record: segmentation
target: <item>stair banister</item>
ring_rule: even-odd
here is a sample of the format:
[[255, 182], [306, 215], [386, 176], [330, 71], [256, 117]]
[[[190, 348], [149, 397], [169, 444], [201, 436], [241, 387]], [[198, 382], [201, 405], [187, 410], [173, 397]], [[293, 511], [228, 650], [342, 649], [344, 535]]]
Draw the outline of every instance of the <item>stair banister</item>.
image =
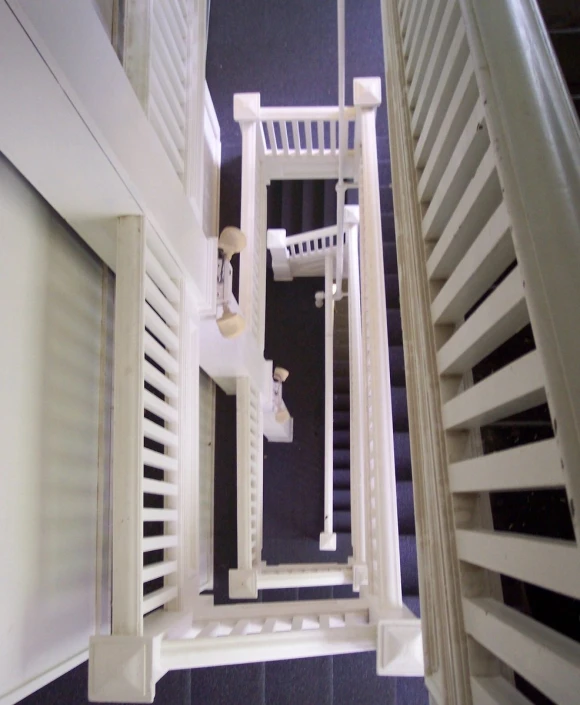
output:
[[320, 536], [320, 550], [336, 550], [336, 535], [333, 530], [333, 378], [334, 374], [333, 363], [334, 321], [334, 294], [333, 290], [334, 258], [328, 254], [325, 259], [325, 297], [324, 301], [325, 311], [325, 401], [324, 428], [324, 530]]
[[359, 244], [359, 207], [348, 205], [345, 209], [345, 221], [347, 230], [349, 291], [348, 299], [350, 405], [351, 431], [350, 463], [351, 507], [353, 519], [352, 525], [354, 580], [355, 590], [368, 581], [367, 550], [366, 505], [368, 494], [366, 483], [368, 478], [365, 468], [364, 397], [362, 323], [360, 287]]
[[259, 343], [260, 337], [260, 317], [255, 305], [259, 292], [255, 290], [254, 267], [254, 259], [260, 257], [260, 234], [259, 230], [260, 210], [258, 206], [260, 185], [259, 172], [259, 149], [262, 141], [257, 138], [260, 125], [260, 93], [234, 95], [234, 118], [240, 125], [242, 133], [242, 170], [240, 227], [246, 236], [247, 244], [240, 254], [239, 305], [246, 323]]
[[[337, 0], [338, 53], [338, 82], [339, 116], [338, 127], [339, 135], [338, 180], [336, 188], [337, 192], [337, 228], [336, 269], [336, 292], [333, 298], [338, 301], [342, 299], [343, 293], [344, 259], [344, 214], [345, 194], [344, 171], [344, 161], [347, 145], [347, 128], [344, 117], [345, 105], [345, 0]], [[335, 130], [333, 125], [330, 130]]]
[[381, 83], [379, 77], [354, 80], [354, 102], [358, 111], [357, 118], [360, 123], [361, 153], [361, 169], [359, 182], [361, 206], [361, 241], [363, 322], [366, 339], [366, 353], [367, 399], [370, 403], [370, 410], [367, 403], [369, 438], [369, 452], [367, 461], [373, 481], [376, 506], [376, 560], [378, 572], [370, 588], [381, 606], [402, 607], [402, 596], [399, 552], [391, 395], [388, 356], [384, 355], [388, 348], [385, 285], [384, 279], [380, 201], [376, 133], [376, 110], [381, 101]]
[[490, 7], [480, 0], [459, 0], [471, 48], [476, 60], [476, 76], [480, 92], [485, 100], [490, 134], [499, 156], [498, 167], [513, 225], [514, 245], [526, 288], [526, 300], [537, 346], [542, 359], [546, 377], [548, 400], [554, 420], [576, 536], [580, 536], [580, 377], [578, 373], [578, 352], [580, 348], [580, 327], [569, 322], [577, 320], [580, 295], [580, 126], [537, 3], [530, 0], [499, 0]]

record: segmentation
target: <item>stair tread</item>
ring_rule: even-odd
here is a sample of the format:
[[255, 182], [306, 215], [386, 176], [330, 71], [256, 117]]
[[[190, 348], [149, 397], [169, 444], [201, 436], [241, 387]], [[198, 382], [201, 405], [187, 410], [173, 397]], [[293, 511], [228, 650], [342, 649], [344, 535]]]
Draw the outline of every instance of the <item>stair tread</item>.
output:
[[333, 677], [334, 693], [333, 705], [376, 705], [380, 703], [395, 703], [396, 685], [395, 679], [380, 677], [376, 675], [376, 652], [366, 652], [364, 653], [346, 654], [333, 657], [334, 673]]
[[430, 705], [429, 693], [426, 687], [423, 677], [402, 677], [396, 679], [396, 702], [401, 705]]
[[[266, 666], [265, 681], [265, 703], [274, 703], [278, 705], [294, 705], [298, 703], [305, 705], [333, 705], [333, 656], [322, 657], [268, 662]], [[248, 702], [236, 699], [229, 702]]]
[[[259, 704], [263, 702], [266, 668], [264, 663], [244, 664], [195, 669], [182, 672], [190, 674], [191, 684], [191, 694], [195, 694], [195, 702], [204, 703], [228, 703], [239, 702]], [[163, 703], [163, 705], [175, 705], [175, 700], [163, 701], [156, 696], [155, 703]], [[191, 699], [183, 702], [191, 702]]]
[[[412, 481], [396, 482], [398, 523], [398, 530], [401, 535], [411, 535], [415, 534], [415, 523]], [[345, 487], [335, 487], [333, 491], [333, 512], [336, 531], [350, 533], [351, 529], [351, 493], [349, 488]]]

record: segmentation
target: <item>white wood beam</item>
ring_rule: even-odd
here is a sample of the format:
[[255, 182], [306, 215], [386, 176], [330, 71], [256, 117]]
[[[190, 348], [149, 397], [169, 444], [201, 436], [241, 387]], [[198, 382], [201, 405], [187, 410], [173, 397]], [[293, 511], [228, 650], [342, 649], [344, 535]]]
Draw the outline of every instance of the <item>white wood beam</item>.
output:
[[580, 648], [579, 644], [513, 609], [490, 599], [463, 599], [463, 607], [467, 632], [478, 642], [542, 692], [549, 698], [560, 705], [576, 705], [580, 688]]
[[460, 559], [473, 564], [577, 599], [580, 598], [580, 563], [578, 559], [578, 550], [575, 542], [493, 531], [457, 530], [456, 535], [458, 555]]
[[506, 366], [445, 404], [443, 408], [443, 423], [446, 430], [476, 428], [499, 419], [504, 418], [541, 404], [545, 401], [544, 374], [538, 352], [534, 351]]
[[560, 463], [560, 456], [556, 441], [550, 440], [533, 443], [451, 464], [449, 468], [450, 490], [455, 493], [505, 491], [556, 487], [564, 485], [564, 478]]

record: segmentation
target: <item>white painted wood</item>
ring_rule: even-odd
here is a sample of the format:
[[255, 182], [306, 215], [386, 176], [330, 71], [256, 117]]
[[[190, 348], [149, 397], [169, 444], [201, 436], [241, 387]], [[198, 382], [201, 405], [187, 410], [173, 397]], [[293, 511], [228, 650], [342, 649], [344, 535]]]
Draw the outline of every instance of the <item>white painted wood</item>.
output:
[[147, 390], [144, 390], [143, 395], [144, 408], [154, 414], [158, 416], [165, 421], [173, 422], [177, 421], [178, 414], [175, 408], [162, 400], [157, 396]]
[[142, 481], [143, 492], [162, 496], [165, 495], [177, 495], [178, 488], [177, 485], [169, 482], [155, 480], [144, 478]]
[[177, 587], [171, 586], [167, 586], [153, 592], [146, 596], [143, 600], [143, 613], [146, 614], [176, 599], [178, 595], [178, 591]]
[[438, 32], [447, 4], [446, 0], [435, 0], [431, 5], [431, 10], [428, 23], [425, 34], [425, 39], [419, 44], [419, 54], [415, 71], [411, 77], [408, 64], [405, 68], [406, 78], [412, 82], [408, 92], [410, 108], [414, 108], [416, 103], [418, 94], [423, 84], [423, 80], [429, 64], [433, 56], [433, 50], [437, 37]]
[[253, 621], [262, 622], [269, 618], [276, 618], [281, 621], [297, 615], [309, 618], [315, 617], [319, 620], [322, 615], [337, 615], [357, 611], [366, 616], [368, 623], [369, 609], [369, 604], [368, 600], [361, 598], [347, 599], [311, 600], [300, 600], [297, 606], [296, 601], [252, 603], [243, 604], [243, 612], [240, 612], [240, 605], [215, 605], [208, 616], [201, 615], [199, 619], [194, 619], [194, 627], [198, 622], [202, 624], [206, 620], [216, 620], [223, 622], [235, 621], [242, 616]]
[[[146, 253], [145, 262], [146, 272], [167, 299], [172, 303], [176, 305], [180, 302], [180, 295], [179, 288], [157, 258], [150, 247]], [[147, 243], [149, 244], [151, 248], [151, 243]]]
[[495, 155], [490, 147], [461, 198], [427, 261], [428, 276], [433, 279], [447, 278], [451, 275], [458, 263], [501, 203], [501, 191], [495, 165]]
[[403, 7], [401, 18], [401, 36], [403, 37], [407, 34], [408, 28], [409, 16], [414, 6], [418, 0], [407, 0]]
[[292, 131], [294, 148], [294, 152], [295, 156], [300, 156], [302, 149], [299, 130], [299, 123], [295, 119], [292, 123]]
[[146, 582], [177, 572], [177, 568], [178, 566], [177, 561], [165, 561], [163, 562], [145, 566], [143, 570], [143, 580]]
[[411, 117], [409, 110], [408, 87], [402, 51], [398, 18], [394, 8], [395, 0], [382, 2], [383, 14], [385, 61], [389, 69], [387, 76], [390, 147], [397, 240], [401, 310], [405, 348], [406, 377], [413, 463], [414, 496], [420, 570], [419, 575], [426, 678], [432, 700], [442, 703], [461, 705], [470, 702], [471, 694], [468, 654], [461, 608], [461, 576], [458, 569], [453, 533], [455, 523], [454, 510], [447, 484], [448, 441], [443, 432], [440, 381], [436, 363], [435, 337], [432, 330], [431, 301], [428, 284], [422, 275], [425, 265], [425, 245], [422, 235], [422, 209], [417, 197], [418, 176], [414, 157], [415, 141], [421, 130], [459, 19], [459, 11], [456, 2], [448, 2], [438, 36], [420, 92], [422, 97]]
[[177, 511], [172, 509], [151, 509], [147, 508], [143, 510], [143, 521], [164, 522], [177, 522]]
[[145, 273], [145, 225], [142, 218], [121, 218], [118, 226], [115, 329], [114, 416], [113, 486], [113, 576], [123, 570], [124, 580], [113, 580], [112, 602], [113, 606], [112, 631], [118, 635], [137, 636], [142, 635], [142, 554], [143, 550], [142, 523], [143, 468], [142, 451], [142, 440], [147, 421], [143, 419], [144, 313], [146, 307], [144, 287]]
[[288, 123], [284, 121], [279, 121], [279, 128], [281, 136], [283, 152], [286, 156], [290, 155], [290, 151], [288, 135]]
[[[303, 122], [309, 120], [326, 122], [337, 121], [340, 117], [340, 112], [338, 106], [323, 106], [301, 107], [292, 106], [278, 107], [273, 107], [268, 106], [260, 108], [260, 119], [263, 121], [294, 121]], [[345, 119], [350, 122], [354, 121], [356, 112], [353, 106], [346, 106], [344, 111]]]
[[530, 321], [525, 301], [525, 291], [519, 269], [516, 267], [440, 349], [437, 356], [440, 373], [450, 375], [461, 375], [471, 370], [474, 366], [520, 330]]
[[448, 107], [441, 127], [428, 158], [419, 182], [419, 196], [422, 201], [429, 201], [433, 196], [439, 182], [443, 175], [448, 162], [452, 157], [458, 134], [462, 133], [469, 120], [478, 97], [477, 86], [472, 62], [469, 55]]
[[505, 491], [514, 490], [537, 489], [562, 486], [565, 482], [560, 463], [560, 456], [555, 439], [545, 441], [534, 443], [452, 464], [449, 467], [450, 489], [454, 493]]
[[575, 542], [491, 531], [457, 530], [458, 555], [460, 559], [488, 569], [577, 599], [580, 592], [580, 569], [576, 560], [577, 550]]
[[334, 374], [333, 359], [334, 337], [334, 305], [333, 284], [334, 262], [328, 254], [325, 261], [325, 298], [324, 302], [325, 312], [325, 362], [324, 367], [325, 395], [324, 418], [324, 498], [323, 533], [320, 538], [320, 550], [336, 550], [336, 538], [331, 541], [327, 538], [333, 535], [333, 494], [334, 420], [334, 403], [333, 390]]
[[477, 103], [456, 145], [425, 214], [423, 225], [424, 236], [426, 240], [438, 239], [448, 222], [465, 190], [466, 186], [476, 173], [489, 145], [489, 140], [486, 128], [483, 107], [481, 103]]
[[171, 399], [176, 399], [178, 395], [178, 386], [173, 382], [163, 373], [158, 370], [152, 364], [145, 360], [143, 368], [145, 381], [155, 387], [167, 397]]
[[210, 92], [206, 82], [205, 84], [204, 117], [204, 135], [205, 139], [204, 150], [204, 171], [203, 226], [206, 237], [215, 238], [219, 233], [220, 182], [221, 158], [221, 152], [220, 129]]
[[324, 155], [325, 149], [324, 124], [323, 120], [317, 117], [317, 127], [318, 149], [318, 155], [320, 156]]
[[545, 378], [538, 352], [533, 351], [489, 376], [481, 382], [463, 392], [443, 406], [443, 422], [446, 429], [473, 428], [507, 417], [545, 402]]
[[438, 77], [435, 88], [429, 103], [427, 113], [420, 95], [413, 117], [412, 124], [415, 135], [418, 139], [415, 151], [415, 158], [417, 167], [422, 168], [426, 163], [442, 123], [445, 113], [450, 102], [468, 57], [468, 51], [463, 23], [459, 19], [459, 23], [455, 25], [452, 41], [442, 49], [445, 53], [445, 59]]
[[165, 321], [168, 326], [177, 327], [179, 322], [179, 315], [177, 311], [172, 305], [161, 291], [160, 291], [148, 275], [145, 279], [145, 292], [146, 300], [157, 312]]
[[478, 301], [505, 270], [515, 260], [515, 253], [511, 236], [511, 226], [505, 203], [502, 203], [498, 208], [459, 263], [433, 302], [432, 311], [434, 324], [458, 324], [472, 306]]
[[214, 382], [200, 369], [200, 387], [199, 422], [200, 428], [199, 513], [199, 559], [200, 589], [204, 590], [212, 589], [213, 583], [214, 513], [214, 480], [215, 458], [215, 419], [216, 387]]
[[5, 530], [0, 537], [0, 559], [2, 563], [0, 619], [0, 703], [12, 705], [86, 660], [88, 638], [109, 620], [101, 611], [108, 585], [96, 586], [100, 575], [106, 581], [108, 556], [105, 551], [97, 558], [97, 538], [105, 538], [97, 523], [105, 530], [106, 514], [99, 519], [99, 500], [107, 501], [107, 487], [99, 498], [100, 480], [109, 473], [105, 414], [100, 414], [113, 388], [107, 381], [108, 357], [112, 320], [103, 281], [109, 279], [102, 265], [12, 165], [0, 155], [0, 241], [3, 253], [0, 259], [0, 320], [2, 327], [0, 382], [0, 415], [3, 452], [0, 509]]
[[[265, 301], [265, 291], [261, 291], [259, 284], [261, 278], [260, 265], [262, 257], [262, 248], [265, 248], [265, 230], [261, 222], [261, 199], [266, 195], [260, 178], [259, 169], [257, 133], [260, 110], [260, 94], [237, 94], [234, 98], [234, 117], [240, 124], [242, 132], [242, 187], [240, 226], [246, 237], [247, 244], [240, 256], [240, 264], [239, 305], [247, 326], [262, 350], [263, 346], [260, 322], [260, 309]], [[285, 123], [281, 122], [279, 126], [282, 133], [283, 151], [288, 154], [288, 137]]]
[[217, 638], [166, 640], [161, 641], [161, 665], [164, 670], [252, 663], [339, 654], [372, 651], [376, 645], [376, 627], [368, 624], [356, 627], [332, 628], [327, 630], [315, 629], [303, 629], [294, 631], [263, 634], [250, 634]]
[[104, 267], [103, 272], [102, 312], [101, 333], [102, 337], [100, 381], [99, 428], [99, 470], [97, 490], [98, 519], [97, 530], [96, 626], [96, 633], [106, 634], [110, 632], [111, 626], [112, 547], [112, 490], [111, 477], [112, 453], [113, 376], [114, 358], [114, 300], [115, 286], [113, 273]]
[[257, 390], [248, 378], [238, 378], [236, 382], [236, 422], [237, 444], [237, 489], [238, 559], [237, 566], [239, 571], [246, 572], [258, 568], [261, 561], [262, 533], [262, 507], [263, 458], [262, 447], [263, 440], [262, 411]]
[[268, 566], [262, 567], [257, 576], [258, 589], [272, 589], [347, 585], [353, 582], [352, 568], [346, 565], [330, 564], [311, 565], [307, 564], [302, 564], [298, 566]]
[[[418, 138], [424, 125], [438, 84], [437, 79], [441, 74], [445, 65], [449, 48], [452, 43], [458, 24], [460, 16], [459, 9], [455, 0], [445, 0], [445, 9], [434, 45], [425, 72], [420, 88], [416, 86], [411, 105], [413, 112], [411, 118], [411, 125], [413, 136]], [[414, 80], [418, 78], [416, 73]]]
[[278, 155], [279, 153], [279, 149], [276, 134], [274, 128], [274, 124], [273, 120], [268, 120], [266, 123], [269, 137], [270, 147], [269, 152]]
[[312, 132], [313, 124], [311, 120], [305, 122], [305, 129], [306, 143], [307, 151], [309, 155], [314, 155], [313, 138]]
[[419, 18], [421, 15], [423, 5], [425, 5], [425, 0], [416, 0], [413, 4], [413, 6], [409, 14], [408, 24], [404, 33], [403, 42], [403, 49], [406, 59], [409, 55], [410, 47], [417, 30], [417, 27], [419, 23]]
[[367, 505], [369, 499], [367, 486], [368, 480], [365, 458], [365, 431], [363, 426], [364, 412], [364, 379], [360, 271], [358, 227], [357, 223], [360, 219], [359, 209], [351, 207], [345, 213], [348, 231], [348, 266], [349, 288], [348, 300], [349, 340], [349, 372], [351, 421], [350, 438], [351, 501], [352, 523], [351, 530], [353, 541], [353, 558], [355, 566], [367, 566], [367, 533], [366, 526], [369, 509]]
[[177, 462], [175, 458], [171, 456], [153, 451], [149, 449], [143, 448], [142, 455], [144, 465], [148, 465], [152, 467], [171, 472], [177, 472]]
[[388, 348], [381, 220], [376, 135], [376, 108], [381, 99], [380, 79], [355, 79], [353, 92], [359, 115], [362, 152], [359, 186], [362, 209], [360, 237], [361, 246], [362, 316], [366, 350], [366, 391], [370, 482], [374, 496], [368, 499], [376, 520], [375, 531], [376, 550], [374, 554], [378, 561], [378, 573], [371, 576], [370, 590], [376, 595], [380, 604], [395, 607], [402, 606], [395, 477], [393, 429], [388, 357], [383, 354]]
[[[172, 255], [183, 269], [191, 274], [198, 289], [204, 291], [207, 274], [202, 254], [205, 247], [200, 219], [173, 170], [129, 83], [91, 2], [78, 2], [69, 7], [56, 0], [41, 3], [11, 0], [10, 9], [0, 23], [3, 33], [2, 44], [9, 52], [6, 60], [27, 72], [26, 89], [22, 90], [23, 82], [14, 72], [2, 72], [2, 102], [9, 101], [14, 110], [3, 115], [4, 121], [0, 134], [0, 147], [41, 192], [93, 247], [105, 248], [109, 263], [114, 266], [115, 218], [120, 215], [146, 213], [154, 228], [163, 236]], [[43, 110], [39, 111], [39, 96], [43, 96]], [[110, 110], [111, 101], [118, 107]]]
[[147, 330], [144, 337], [144, 346], [145, 354], [151, 358], [169, 374], [175, 374], [178, 368], [177, 363], [174, 357], [159, 343], [154, 338]]
[[500, 676], [488, 677], [471, 678], [473, 705], [532, 705], [532, 702], [516, 689], [514, 685], [504, 678]]
[[177, 435], [164, 427], [153, 422], [148, 419], [144, 419], [142, 424], [143, 436], [150, 439], [173, 448], [177, 447], [178, 443], [178, 439]]
[[432, 8], [432, 3], [424, 0], [421, 9], [420, 14], [417, 20], [416, 27], [414, 31], [414, 35], [411, 40], [407, 64], [407, 72], [412, 76], [415, 70], [421, 46], [424, 44], [426, 32], [430, 17], [430, 12]]
[[[483, 4], [461, 1], [463, 11], [470, 24], [470, 39], [478, 66], [487, 66], [489, 70], [477, 70], [480, 89], [488, 103], [490, 132], [500, 157], [498, 166], [513, 224], [515, 247], [526, 284], [527, 298], [535, 340], [544, 364], [552, 414], [557, 422], [569, 497], [576, 507], [580, 493], [580, 479], [573, 470], [580, 463], [580, 377], [576, 374], [579, 330], [569, 322], [575, 320], [575, 302], [578, 297], [578, 265], [580, 257], [577, 235], [580, 222], [580, 142], [577, 119], [537, 4], [526, 3], [524, 7], [511, 0], [505, 0], [493, 15]], [[572, 511], [576, 535], [579, 531], [580, 513]], [[499, 63], [499, 56], [512, 69], [507, 73]], [[555, 238], [545, 239], [546, 231], [554, 231]], [[531, 143], [538, 145], [538, 150], [528, 149]]]
[[143, 537], [142, 546], [143, 553], [156, 550], [159, 550], [178, 547], [178, 539], [177, 535], [170, 534], [166, 533], [167, 534], [144, 538]]
[[144, 309], [144, 314], [145, 326], [151, 331], [171, 353], [176, 353], [179, 348], [179, 340], [177, 336], [166, 324], [164, 320], [149, 306], [145, 304]]
[[578, 689], [580, 688], [580, 648], [578, 644], [530, 618], [492, 600], [487, 599], [463, 600], [463, 605], [467, 630], [469, 634], [552, 700], [563, 705], [572, 705], [576, 702]]

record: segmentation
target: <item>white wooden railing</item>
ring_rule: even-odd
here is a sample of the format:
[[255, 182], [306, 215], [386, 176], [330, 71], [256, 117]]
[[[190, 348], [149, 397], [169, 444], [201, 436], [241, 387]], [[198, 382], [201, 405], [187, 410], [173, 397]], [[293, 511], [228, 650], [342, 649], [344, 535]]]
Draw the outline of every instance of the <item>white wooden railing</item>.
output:
[[196, 470], [190, 466], [197, 451], [196, 434], [179, 434], [180, 427], [196, 422], [191, 409], [197, 407], [197, 380], [191, 378], [192, 365], [197, 372], [195, 334], [190, 319], [191, 301], [178, 279], [171, 259], [145, 220], [135, 216], [120, 219], [117, 253], [115, 364], [113, 492], [113, 564], [112, 635], [142, 635], [143, 617], [159, 607], [178, 609], [188, 604], [195, 594], [197, 575], [194, 546], [197, 536], [195, 532]]
[[[290, 281], [295, 277], [324, 276], [326, 257], [331, 256], [334, 261], [339, 257], [337, 249], [341, 239], [337, 237], [338, 225], [334, 225], [290, 236], [286, 236], [286, 231], [282, 229], [269, 229], [267, 235], [267, 245], [272, 257], [272, 265], [275, 281]], [[346, 268], [348, 264], [348, 249], [344, 248], [343, 258]], [[343, 234], [343, 246], [345, 238]]]
[[[575, 703], [580, 682], [580, 648], [574, 640], [505, 602], [500, 580], [505, 576], [567, 597], [580, 598], [578, 542], [534, 535], [532, 524], [526, 534], [493, 530], [489, 493], [564, 488], [562, 512], [568, 512], [578, 537], [580, 378], [577, 367], [580, 333], [572, 323], [580, 293], [580, 130], [538, 9], [532, 0], [435, 0], [383, 0], [388, 86], [389, 125], [418, 539], [427, 682], [435, 703], [532, 702], [515, 689], [514, 672], [556, 703]], [[555, 435], [502, 451], [482, 447], [481, 428], [547, 402]], [[504, 344], [530, 323], [533, 343], [510, 354]], [[498, 369], [480, 373], [474, 386], [472, 368], [503, 346]]]
[[[114, 574], [123, 578], [114, 581], [112, 635], [92, 638], [89, 683], [90, 698], [101, 701], [153, 702], [156, 682], [167, 670], [376, 650], [378, 674], [399, 676], [423, 674], [421, 622], [401, 603], [388, 368], [381, 354], [387, 347], [375, 127], [375, 112], [380, 100], [380, 81], [374, 79], [355, 82], [358, 142], [356, 146], [362, 213], [360, 221], [360, 278], [357, 267], [356, 212], [345, 213], [352, 282], [360, 281], [361, 293], [353, 292], [351, 306], [353, 346], [351, 369], [356, 408], [362, 415], [354, 437], [357, 450], [353, 464], [354, 556], [347, 564], [266, 565], [262, 563], [262, 461], [264, 388], [260, 375], [236, 378], [237, 416], [238, 565], [230, 573], [230, 597], [257, 598], [259, 589], [352, 584], [362, 598], [344, 601], [324, 600], [307, 603], [278, 603], [216, 607], [211, 597], [200, 596], [199, 574], [200, 550], [195, 550], [198, 522], [197, 434], [183, 433], [179, 429], [197, 428], [198, 420], [190, 417], [197, 404], [198, 359], [187, 288], [181, 274], [147, 223], [137, 218], [123, 219], [118, 249], [115, 429]], [[253, 167], [242, 166], [243, 218], [251, 240], [240, 285], [252, 306], [265, 275], [265, 245], [258, 215], [265, 212], [265, 169], [258, 150], [259, 100], [238, 101], [238, 118], [242, 124], [244, 156]], [[149, 548], [164, 551], [143, 569], [142, 553]], [[163, 499], [159, 506], [142, 506], [143, 490]], [[159, 534], [143, 538], [144, 521], [160, 524]], [[157, 591], [143, 593], [143, 582], [163, 578]], [[252, 324], [250, 351], [257, 350], [256, 327]], [[161, 445], [143, 449], [143, 436]], [[328, 276], [328, 301], [332, 304], [332, 277]], [[145, 465], [164, 475], [152, 478]], [[155, 417], [142, 419], [144, 407]], [[144, 350], [160, 368], [143, 358]]]
[[265, 322], [266, 243], [266, 177], [262, 161], [259, 157], [259, 130], [256, 115], [260, 110], [260, 94], [239, 94], [234, 97], [234, 117], [240, 124], [242, 132], [242, 171], [240, 228], [246, 234], [247, 244], [240, 257], [240, 274], [239, 301], [242, 314], [260, 350], [264, 350]]
[[237, 468], [237, 526], [238, 554], [237, 569], [230, 570], [229, 584], [230, 596], [242, 598], [257, 597], [256, 571], [260, 569], [263, 538], [263, 417], [259, 392], [248, 378], [238, 378], [236, 388]]
[[123, 61], [126, 72], [157, 136], [178, 177], [183, 183], [187, 193], [198, 203], [202, 203], [205, 72], [205, 50], [206, 4], [204, 0], [129, 0], [125, 4]]
[[334, 530], [333, 514], [334, 452], [334, 311], [334, 292], [335, 262], [333, 257], [329, 254], [325, 257], [324, 270], [324, 310], [325, 316], [324, 333], [324, 454], [323, 531], [320, 535], [319, 545], [321, 550], [330, 551], [336, 550], [337, 540]]
[[385, 290], [376, 134], [376, 110], [381, 101], [381, 79], [359, 79], [354, 81], [354, 96], [360, 128], [360, 170], [359, 183], [361, 295], [364, 410], [363, 423], [365, 427], [365, 470], [367, 474], [367, 535], [369, 590], [382, 604], [400, 607], [402, 603], [398, 534], [393, 429], [388, 351]]
[[[320, 163], [320, 157], [339, 157], [338, 128], [341, 113], [338, 107], [316, 106], [318, 107], [285, 107], [281, 108], [265, 107], [260, 109], [261, 132], [261, 142], [264, 155], [269, 162], [269, 168], [277, 170], [273, 163], [274, 158], [283, 157], [315, 158]], [[354, 108], [345, 108], [344, 117], [347, 125], [353, 125], [355, 116]], [[347, 144], [347, 154], [354, 151], [353, 129], [349, 127], [350, 140]], [[307, 164], [303, 164], [300, 169], [308, 169]]]
[[356, 590], [368, 582], [367, 525], [370, 509], [368, 504], [369, 488], [366, 462], [367, 450], [365, 446], [365, 410], [362, 323], [359, 242], [359, 228], [360, 216], [359, 207], [349, 205], [345, 211], [345, 225], [347, 234], [349, 291], [348, 296], [349, 346], [350, 418], [350, 477], [351, 499], [351, 532], [352, 536], [354, 583]]
[[291, 658], [369, 651], [376, 647], [377, 627], [373, 622], [368, 603], [361, 600], [330, 600], [323, 601], [245, 605], [242, 613], [238, 606], [215, 607], [208, 618], [194, 620], [188, 632], [180, 639], [164, 639], [160, 645], [160, 665], [163, 672], [170, 669], [192, 668], [269, 661]]

